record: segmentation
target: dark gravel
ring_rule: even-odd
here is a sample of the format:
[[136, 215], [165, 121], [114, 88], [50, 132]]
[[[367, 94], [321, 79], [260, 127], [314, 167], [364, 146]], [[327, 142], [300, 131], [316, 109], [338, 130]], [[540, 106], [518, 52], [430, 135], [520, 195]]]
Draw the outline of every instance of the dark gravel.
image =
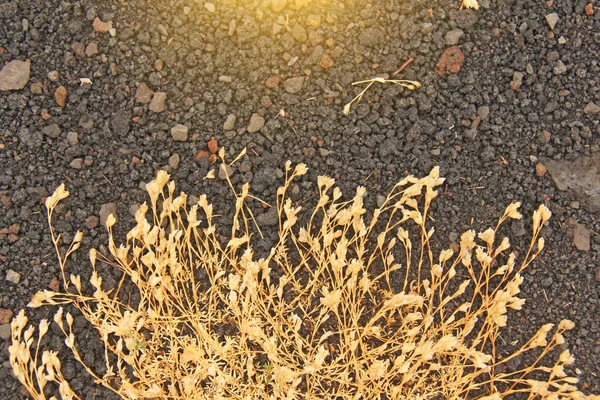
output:
[[[533, 332], [544, 323], [570, 318], [577, 326], [566, 338], [577, 361], [583, 391], [600, 393], [600, 326], [599, 215], [585, 208], [579, 193], [558, 191], [543, 163], [550, 160], [569, 163], [600, 151], [600, 9], [589, 15], [588, 0], [555, 0], [553, 6], [537, 0], [481, 1], [480, 11], [458, 11], [458, 1], [370, 1], [342, 0], [296, 12], [291, 5], [278, 15], [271, 11], [266, 0], [244, 7], [229, 7], [233, 0], [214, 1], [214, 14], [199, 1], [136, 0], [28, 1], [0, 0], [0, 67], [13, 60], [31, 60], [31, 77], [25, 89], [0, 93], [0, 308], [19, 312], [35, 292], [46, 287], [59, 272], [50, 241], [42, 199], [64, 181], [72, 194], [60, 211], [55, 227], [69, 238], [79, 229], [86, 233], [82, 248], [71, 262], [72, 271], [88, 277], [87, 248], [108, 242], [102, 223], [107, 210], [116, 208], [122, 232], [131, 225], [130, 205], [145, 201], [143, 187], [161, 167], [171, 172], [179, 188], [191, 194], [207, 193], [223, 216], [231, 210], [230, 192], [224, 180], [202, 181], [210, 167], [206, 145], [213, 136], [233, 156], [246, 146], [249, 156], [232, 170], [234, 184], [250, 181], [258, 197], [272, 202], [286, 160], [307, 163], [311, 172], [294, 188], [295, 198], [310, 204], [318, 174], [333, 175], [347, 195], [359, 184], [369, 188], [367, 203], [371, 208], [406, 172], [422, 176], [438, 164], [449, 185], [433, 208], [437, 238], [447, 245], [466, 229], [488, 227], [511, 201], [522, 201], [525, 216], [544, 202], [554, 214], [544, 233], [547, 245], [542, 257], [526, 272], [522, 291], [527, 300], [525, 310], [511, 314], [511, 325], [499, 341], [508, 344]], [[393, 85], [374, 86], [347, 117], [341, 110], [360, 90], [350, 84], [382, 73], [389, 77], [410, 57], [415, 58], [397, 78], [420, 80], [422, 88], [411, 93]], [[85, 399], [115, 397], [93, 384], [74, 361], [65, 360], [63, 372]], [[75, 318], [80, 350], [88, 363], [102, 371], [102, 348], [82, 318]], [[8, 342], [0, 338], [0, 389], [6, 399], [24, 399], [8, 365]], [[459, 73], [440, 77], [434, 70], [443, 51], [457, 41], [465, 59]], [[153, 92], [166, 92], [165, 111], [154, 113], [147, 98], [135, 99], [142, 82]], [[514, 248], [521, 249], [527, 244], [531, 217], [508, 228]], [[113, 23], [117, 36], [93, 30], [94, 18]], [[175, 140], [170, 129], [179, 124], [190, 128], [186, 139]], [[57, 105], [54, 92], [62, 85], [69, 91], [64, 108]], [[61, 337], [54, 328], [50, 347], [64, 351]], [[34, 321], [52, 315], [49, 308], [30, 313]], [[554, 12], [560, 17], [552, 31], [545, 17]], [[254, 114], [253, 122], [265, 124], [255, 133], [246, 131]], [[267, 227], [273, 223], [272, 211], [259, 217]], [[80, 78], [89, 78], [93, 85], [81, 84]]]

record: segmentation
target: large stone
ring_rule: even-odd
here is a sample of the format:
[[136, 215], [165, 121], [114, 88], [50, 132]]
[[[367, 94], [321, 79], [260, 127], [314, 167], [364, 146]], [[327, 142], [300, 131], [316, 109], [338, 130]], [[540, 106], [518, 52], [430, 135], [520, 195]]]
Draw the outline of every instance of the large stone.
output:
[[0, 91], [22, 90], [29, 82], [30, 74], [30, 63], [28, 62], [17, 60], [13, 60], [4, 66], [0, 72]]
[[567, 160], [558, 161], [552, 160], [545, 161], [545, 165], [552, 179], [559, 190], [569, 192], [574, 199], [579, 201], [583, 208], [587, 211], [593, 213], [600, 211], [600, 153], [596, 153], [590, 157], [582, 157], [573, 161]]

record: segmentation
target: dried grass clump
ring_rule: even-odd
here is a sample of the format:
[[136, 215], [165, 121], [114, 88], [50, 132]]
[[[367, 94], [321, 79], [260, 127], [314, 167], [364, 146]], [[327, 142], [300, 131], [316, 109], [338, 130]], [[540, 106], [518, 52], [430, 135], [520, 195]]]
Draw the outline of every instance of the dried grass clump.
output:
[[[126, 399], [453, 399], [465, 398], [499, 399], [520, 393], [533, 398], [560, 399], [586, 399], [576, 388], [577, 379], [566, 375], [565, 367], [575, 361], [567, 349], [554, 362], [548, 362], [548, 353], [564, 342], [563, 333], [574, 326], [570, 320], [544, 326], [511, 355], [499, 357], [494, 346], [502, 328], [508, 324], [507, 309], [520, 309], [525, 301], [518, 297], [523, 271], [544, 247], [544, 240], [537, 237], [551, 213], [542, 205], [533, 215], [533, 237], [522, 261], [518, 264], [506, 238], [495, 238], [502, 222], [521, 218], [518, 202], [508, 206], [495, 228], [479, 233], [468, 231], [461, 236], [459, 251], [444, 250], [434, 255], [431, 244], [433, 230], [427, 227], [429, 207], [442, 180], [436, 168], [422, 180], [409, 175], [395, 186], [383, 205], [368, 217], [362, 201], [366, 189], [359, 187], [354, 198], [346, 202], [330, 177], [318, 177], [319, 200], [306, 225], [298, 228], [300, 208], [285, 196], [292, 180], [308, 171], [302, 163], [294, 168], [287, 162], [285, 184], [277, 192], [279, 239], [266, 258], [257, 258], [253, 251], [253, 217], [245, 202], [251, 198], [247, 184], [235, 195], [236, 203], [231, 237], [222, 244], [212, 208], [205, 195], [189, 210], [185, 193], [175, 194], [175, 185], [163, 171], [147, 187], [151, 205], [142, 205], [136, 215], [137, 225], [128, 233], [126, 244], [117, 247], [113, 239], [114, 217], [107, 220], [111, 260], [94, 250], [90, 252], [93, 294], [85, 294], [80, 277], [66, 274], [66, 259], [78, 248], [83, 234], [78, 233], [65, 255], [59, 252], [60, 237], [51, 229], [65, 283], [65, 293], [45, 291], [36, 294], [29, 306], [72, 304], [95, 326], [106, 349], [106, 371], [98, 372], [85, 365], [77, 348], [72, 315], [59, 308], [53, 320], [66, 335], [66, 344], [95, 380]], [[11, 363], [15, 374], [35, 399], [43, 399], [56, 383], [62, 399], [79, 399], [61, 374], [57, 353], [42, 349], [41, 340], [48, 330], [48, 321], [40, 322], [37, 339], [22, 310], [12, 323]], [[100, 261], [114, 265], [124, 276], [117, 288], [104, 287], [95, 266]], [[517, 371], [505, 367], [508, 361], [527, 352], [533, 353], [535, 362]], [[51, 228], [55, 206], [69, 194], [61, 185], [46, 203]], [[129, 282], [139, 293], [140, 303], [129, 303], [124, 287]]]

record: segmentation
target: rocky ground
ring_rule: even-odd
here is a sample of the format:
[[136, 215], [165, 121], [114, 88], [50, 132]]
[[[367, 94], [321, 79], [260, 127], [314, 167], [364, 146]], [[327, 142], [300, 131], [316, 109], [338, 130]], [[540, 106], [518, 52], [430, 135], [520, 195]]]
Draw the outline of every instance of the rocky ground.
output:
[[[43, 200], [63, 181], [72, 193], [55, 223], [59, 232], [85, 231], [84, 248], [101, 246], [107, 239], [103, 224], [109, 213], [117, 213], [122, 231], [131, 226], [131, 210], [146, 199], [143, 189], [159, 168], [169, 170], [181, 189], [195, 196], [206, 192], [221, 214], [227, 216], [233, 204], [222, 174], [214, 180], [202, 180], [214, 165], [214, 151], [224, 146], [230, 158], [246, 147], [249, 155], [229, 169], [234, 183], [250, 182], [257, 197], [272, 203], [286, 160], [307, 163], [311, 172], [292, 189], [295, 197], [304, 204], [314, 199], [318, 174], [333, 175], [347, 195], [359, 184], [368, 187], [367, 204], [372, 208], [404, 174], [425, 175], [438, 164], [448, 183], [433, 210], [437, 239], [449, 246], [465, 229], [481, 229], [491, 224], [511, 201], [522, 201], [525, 216], [544, 202], [554, 214], [544, 233], [547, 245], [542, 257], [524, 275], [525, 310], [511, 314], [510, 327], [502, 338], [507, 347], [544, 323], [569, 318], [577, 324], [566, 340], [576, 357], [581, 390], [600, 393], [600, 101], [600, 4], [585, 0], [480, 0], [480, 11], [460, 10], [457, 0], [363, 0], [313, 1], [312, 5], [298, 10], [292, 0], [219, 1], [185, 0], [86, 0], [75, 2], [52, 0], [0, 0], [0, 365], [0, 389], [8, 400], [25, 398], [8, 365], [9, 322], [37, 290], [57, 286], [58, 269], [50, 241]], [[346, 117], [341, 110], [362, 90], [351, 83], [374, 77], [417, 80], [423, 85], [412, 92], [394, 84], [375, 83]], [[85, 399], [112, 398], [103, 390], [94, 386], [74, 361], [65, 360], [65, 375]], [[102, 365], [102, 350], [83, 320], [75, 318], [81, 350], [90, 366]], [[506, 229], [517, 249], [527, 245], [530, 217]], [[267, 246], [276, 229], [273, 210], [258, 208]], [[72, 263], [71, 270], [87, 275], [86, 251], [82, 250]], [[60, 350], [62, 338], [53, 330], [52, 346]], [[51, 315], [51, 309], [32, 313], [34, 320]]]

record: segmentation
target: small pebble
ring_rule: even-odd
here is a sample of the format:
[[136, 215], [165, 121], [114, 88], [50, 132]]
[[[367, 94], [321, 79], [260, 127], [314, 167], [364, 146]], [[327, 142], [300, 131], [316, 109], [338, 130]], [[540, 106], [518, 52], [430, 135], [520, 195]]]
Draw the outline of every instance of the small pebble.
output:
[[591, 233], [589, 229], [585, 226], [579, 223], [575, 223], [573, 229], [573, 243], [578, 250], [588, 252], [590, 249], [590, 245]]
[[106, 227], [106, 222], [109, 216], [112, 214], [115, 219], [117, 220], [117, 204], [115, 203], [104, 203], [106, 204], [102, 204], [100, 209], [99, 216], [99, 221], [102, 226]]
[[0, 64], [0, 91], [22, 90], [27, 84], [29, 82], [31, 70], [31, 65], [29, 61], [14, 60], [4, 65]]
[[249, 125], [246, 130], [250, 133], [254, 133], [259, 131], [264, 127], [265, 123], [265, 119], [255, 112], [251, 117]]
[[21, 281], [20, 280], [21, 275], [17, 272], [14, 271], [10, 269], [6, 272], [6, 280], [12, 283], [17, 284]]
[[180, 124], [178, 124], [171, 129], [171, 134], [174, 141], [187, 141], [188, 139], [188, 132], [189, 130], [187, 126]]
[[273, 12], [278, 13], [282, 11], [286, 6], [287, 4], [287, 0], [271, 0], [271, 8]]
[[129, 214], [134, 217], [135, 217], [136, 214], [140, 206], [140, 204], [134, 203], [129, 208]]
[[5, 341], [8, 341], [11, 337], [11, 324], [9, 323], [5, 323], [7, 324], [1, 324], [0, 327], [0, 338]]
[[312, 26], [316, 29], [318, 29], [320, 27], [321, 23], [321, 16], [316, 14], [312, 14], [308, 16], [306, 20], [306, 25], [311, 26]]
[[541, 177], [542, 177], [546, 174], [547, 170], [547, 169], [542, 163], [538, 163], [535, 168], [536, 170], [536, 176]]
[[39, 95], [43, 94], [43, 84], [40, 82], [33, 82], [30, 87], [32, 94]]
[[68, 93], [68, 92], [66, 88], [67, 87], [61, 86], [56, 89], [54, 96], [56, 102], [59, 107], [64, 107], [66, 102], [66, 100]]
[[588, 3], [584, 8], [586, 15], [593, 15], [595, 13], [594, 8], [592, 3]]
[[589, 115], [600, 114], [600, 106], [599, 106], [592, 102], [589, 102], [584, 108], [583, 110], [584, 114]]
[[97, 43], [93, 42], [92, 42], [88, 44], [85, 51], [88, 58], [98, 54], [99, 52], [99, 47]]
[[59, 73], [59, 72], [55, 70], [53, 71], [48, 72], [47, 76], [50, 81], [54, 82], [58, 82], [60, 78]]
[[86, 55], [85, 52], [86, 47], [85, 46], [83, 43], [75, 42], [71, 45], [72, 50], [74, 51], [76, 56], [80, 58], [85, 58]]
[[477, 113], [482, 122], [488, 119], [490, 112], [490, 108], [487, 106], [482, 106], [478, 108]]
[[85, 219], [84, 224], [86, 227], [86, 228], [90, 230], [96, 228], [99, 222], [99, 217], [95, 216], [90, 216]]
[[546, 14], [545, 18], [551, 30], [553, 30], [558, 22], [559, 21], [559, 17], [557, 13], [552, 13], [547, 15]]
[[136, 90], [135, 99], [137, 103], [145, 104], [150, 103], [154, 95], [154, 91], [151, 90], [145, 83], [141, 83]]
[[174, 170], [177, 170], [179, 167], [180, 162], [180, 158], [179, 154], [175, 154], [171, 156], [168, 161], [169, 166]]
[[447, 46], [451, 46], [456, 45], [458, 44], [460, 39], [464, 34], [464, 32], [460, 29], [454, 29], [446, 33], [445, 38], [445, 42]]
[[110, 29], [113, 29], [112, 22], [103, 22], [100, 18], [96, 17], [93, 22], [93, 27], [96, 32], [101, 33], [108, 33]]
[[246, 160], [242, 162], [239, 168], [240, 172], [243, 173], [250, 172], [252, 168], [252, 164], [250, 161]]
[[558, 59], [557, 64], [553, 69], [553, 72], [557, 75], [565, 73], [567, 71], [567, 67], [566, 66], [562, 61], [563, 60], [559, 60]]
[[284, 89], [287, 93], [294, 94], [295, 94], [301, 91], [303, 87], [305, 81], [305, 77], [294, 77], [286, 80], [283, 85], [284, 85]]
[[60, 127], [56, 124], [52, 124], [43, 128], [42, 129], [42, 133], [47, 136], [51, 138], [57, 138], [61, 135], [61, 131]]
[[75, 169], [82, 169], [83, 167], [83, 159], [81, 158], [75, 158], [75, 159], [71, 161], [70, 166]]
[[235, 127], [236, 117], [234, 114], [230, 114], [224, 123], [223, 128], [224, 131], [230, 131], [234, 129]]
[[208, 141], [208, 149], [210, 153], [215, 154], [218, 152], [219, 148], [217, 139], [213, 138], [212, 139]]
[[13, 316], [13, 311], [10, 309], [4, 308], [0, 308], [0, 324], [6, 324], [10, 322]]
[[276, 75], [269, 77], [265, 82], [265, 86], [270, 89], [276, 88], [279, 84], [281, 80], [281, 78], [277, 75]]
[[227, 164], [221, 164], [219, 168], [219, 172], [218, 175], [219, 179], [224, 180], [225, 180], [233, 175], [233, 168]]
[[166, 100], [167, 94], [164, 92], [156, 92], [153, 96], [149, 106], [149, 110], [156, 113], [160, 113], [165, 111], [166, 109]]

